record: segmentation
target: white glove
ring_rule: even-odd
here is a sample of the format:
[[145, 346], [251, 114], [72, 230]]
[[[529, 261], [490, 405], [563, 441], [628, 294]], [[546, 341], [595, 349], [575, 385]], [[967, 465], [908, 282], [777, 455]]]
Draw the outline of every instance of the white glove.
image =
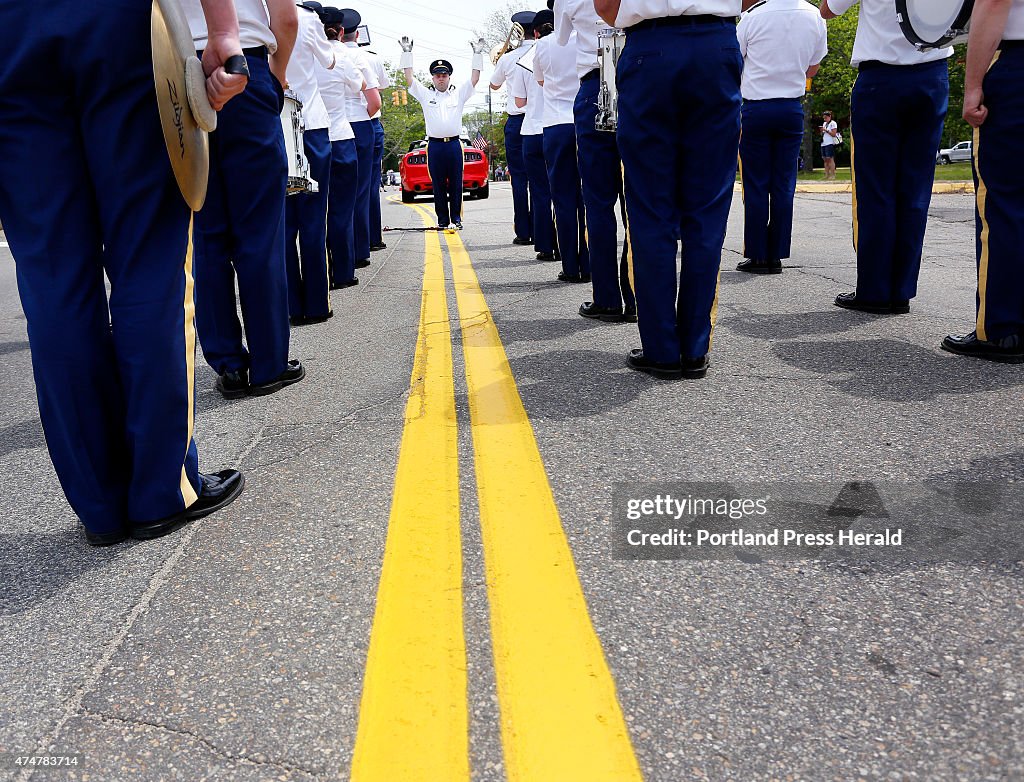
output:
[[404, 36], [398, 41], [402, 48], [403, 52], [412, 52], [414, 42], [408, 36]]
[[486, 47], [486, 43], [485, 39], [481, 37], [476, 41], [470, 41], [471, 48], [474, 54], [481, 54], [485, 51]]
[[403, 51], [400, 57], [399, 67], [401, 70], [412, 69], [414, 66], [413, 51]]
[[472, 62], [471, 69], [477, 71], [483, 71], [483, 53], [474, 53], [472, 57]]

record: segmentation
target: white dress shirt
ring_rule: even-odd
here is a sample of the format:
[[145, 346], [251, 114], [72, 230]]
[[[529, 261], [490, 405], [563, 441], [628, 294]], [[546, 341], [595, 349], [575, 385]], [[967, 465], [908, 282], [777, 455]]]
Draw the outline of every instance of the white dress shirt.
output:
[[827, 29], [817, 7], [804, 0], [766, 0], [743, 15], [737, 28], [737, 37], [744, 60], [741, 89], [742, 97], [747, 100], [761, 100], [777, 98], [799, 98], [805, 94], [807, 69], [820, 63], [827, 53]]
[[[496, 64], [489, 83], [495, 87], [501, 87], [517, 70], [522, 71], [517, 65], [519, 59], [527, 53], [534, 44], [534, 40], [524, 40], [517, 48], [501, 56]], [[516, 106], [514, 100], [510, 99], [506, 103], [506, 113], [511, 116], [521, 115], [525, 113], [525, 109], [521, 109]]]
[[1024, 40], [1024, 0], [1013, 0], [1003, 35], [1003, 40]]
[[[365, 52], [354, 42], [346, 42], [342, 44], [347, 48], [366, 84], [365, 89], [380, 88], [377, 75], [373, 69]], [[367, 103], [363, 94], [360, 92], [346, 99], [346, 112], [348, 121], [353, 123], [371, 120], [367, 110]]]
[[876, 61], [892, 65], [914, 65], [948, 58], [954, 53], [951, 47], [922, 52], [918, 50], [904, 36], [894, 9], [893, 0], [829, 0], [828, 5], [830, 10], [837, 14], [846, 13], [856, 2], [860, 2], [860, 13], [851, 62], [854, 67], [865, 61]]
[[[379, 89], [384, 89], [393, 86], [390, 78], [379, 55], [374, 52], [367, 49], [363, 49], [363, 53], [374, 75]], [[380, 118], [381, 114], [380, 108], [370, 119]], [[365, 106], [367, 101], [364, 94], [362, 100]]]
[[602, 30], [608, 29], [608, 25], [596, 13], [593, 0], [556, 0], [554, 5], [555, 25], [554, 35], [559, 46], [567, 46], [574, 30], [577, 34], [576, 41], [576, 74], [579, 79], [590, 71], [598, 68], [598, 33]]
[[[262, 46], [266, 46], [271, 53], [276, 52], [277, 46], [276, 38], [271, 31], [269, 15], [263, 0], [234, 0], [239, 24], [239, 36], [242, 49]], [[200, 0], [180, 0], [191, 30], [196, 50], [206, 49], [208, 37], [208, 29]]]
[[520, 131], [522, 136], [539, 135], [543, 134], [544, 100], [543, 89], [534, 77], [532, 73], [525, 68], [516, 65], [514, 70], [509, 76], [508, 81], [509, 99], [514, 106], [516, 97], [527, 101], [525, 108], [525, 117]]
[[310, 130], [324, 129], [330, 127], [330, 118], [321, 96], [315, 69], [316, 65], [329, 69], [334, 67], [335, 54], [325, 34], [323, 25], [316, 13], [300, 7], [298, 11], [299, 26], [293, 51], [287, 65], [286, 76], [290, 89], [294, 91], [302, 104], [302, 112], [305, 129]]
[[616, 27], [627, 28], [645, 20], [684, 15], [711, 15], [725, 17], [735, 17], [740, 14], [742, 7], [742, 0], [622, 0], [616, 20]]
[[574, 123], [574, 101], [579, 88], [579, 81], [576, 71], [577, 34], [575, 32], [570, 35], [566, 45], [562, 46], [557, 43], [554, 34], [546, 36], [537, 42], [533, 75], [537, 82], [543, 81], [544, 107], [543, 126], [548, 127], [556, 125]]
[[461, 133], [463, 108], [476, 90], [470, 79], [456, 87], [452, 85], [446, 93], [439, 93], [432, 87], [426, 88], [415, 78], [409, 88], [409, 93], [421, 104], [424, 114], [427, 136], [436, 138], [459, 137]]
[[330, 128], [329, 137], [331, 141], [349, 140], [354, 138], [354, 132], [347, 117], [347, 99], [358, 96], [363, 86], [363, 76], [348, 50], [342, 42], [332, 41], [330, 45], [336, 57], [335, 68], [328, 70], [318, 63], [315, 69], [321, 95], [330, 119]]

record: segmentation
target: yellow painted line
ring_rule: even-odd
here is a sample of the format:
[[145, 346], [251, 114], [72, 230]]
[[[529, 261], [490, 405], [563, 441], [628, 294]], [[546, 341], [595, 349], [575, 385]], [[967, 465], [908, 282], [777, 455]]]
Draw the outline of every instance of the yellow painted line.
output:
[[627, 782], [642, 778], [609, 669], [590, 616], [537, 444], [504, 350], [466, 249], [457, 234], [447, 234], [463, 339], [494, 654], [506, 770], [509, 782]]
[[470, 779], [465, 637], [464, 639], [457, 432], [451, 337], [443, 260], [438, 235], [427, 231], [419, 333], [397, 469], [383, 565], [366, 666], [351, 776], [356, 782], [461, 781]]

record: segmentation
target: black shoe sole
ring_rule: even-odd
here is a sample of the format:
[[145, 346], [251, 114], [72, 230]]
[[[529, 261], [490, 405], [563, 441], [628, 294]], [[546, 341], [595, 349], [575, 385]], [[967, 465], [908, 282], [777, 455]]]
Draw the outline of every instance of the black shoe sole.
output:
[[783, 273], [781, 267], [776, 268], [772, 267], [749, 267], [743, 268], [737, 267], [737, 271], [752, 274], [764, 275], [779, 274]]
[[272, 394], [290, 385], [300, 382], [306, 375], [306, 368], [303, 366], [299, 375], [292, 379], [271, 381], [271, 383], [250, 386], [249, 391], [249, 396], [264, 396]]
[[582, 310], [579, 312], [580, 316], [590, 320], [595, 320], [607, 323], [618, 323], [627, 322], [625, 314], [619, 313], [585, 314]]
[[96, 547], [105, 547], [115, 545], [124, 541], [130, 536], [125, 532], [99, 533], [92, 533], [86, 530], [85, 534], [88, 545]]
[[627, 366], [631, 369], [651, 375], [660, 379], [671, 380], [683, 379], [683, 371], [681, 368], [677, 369], [661, 368], [652, 366], [635, 365], [627, 356]]
[[941, 349], [950, 353], [961, 356], [981, 359], [1006, 364], [1020, 364], [1024, 363], [1024, 354], [1003, 354], [978, 352], [963, 350], [949, 344], [944, 340], [940, 345]]
[[187, 509], [172, 519], [147, 527], [137, 527], [132, 530], [131, 537], [138, 540], [150, 540], [165, 536], [178, 530], [190, 522], [207, 516], [225, 507], [236, 499], [241, 494], [246, 482], [243, 473], [236, 489], [213, 504], [194, 510]]
[[854, 311], [862, 312], [868, 314], [908, 314], [910, 311], [909, 303], [900, 303], [889, 305], [885, 305], [870, 303], [844, 303], [836, 298], [833, 303], [838, 307]]
[[216, 389], [225, 399], [232, 400], [243, 398], [247, 396], [249, 392], [248, 388], [230, 390], [226, 390], [219, 386], [214, 385]]

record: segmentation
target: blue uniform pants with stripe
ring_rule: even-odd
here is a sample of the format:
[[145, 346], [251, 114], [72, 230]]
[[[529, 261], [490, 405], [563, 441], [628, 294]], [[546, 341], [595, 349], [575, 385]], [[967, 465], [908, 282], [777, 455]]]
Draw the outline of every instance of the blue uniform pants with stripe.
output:
[[[740, 126], [740, 78], [742, 62], [732, 19], [718, 24], [654, 27], [629, 32], [617, 68], [618, 93], [631, 97], [619, 103], [618, 139], [625, 170], [625, 191], [639, 327], [644, 354], [649, 359], [665, 363], [701, 357], [708, 354], [717, 306], [717, 290], [722, 251], [734, 186]], [[681, 270], [677, 279], [676, 257], [682, 243]], [[652, 90], [650, 84], [664, 84], [664, 89]]]
[[327, 234], [330, 282], [334, 285], [350, 281], [355, 277], [355, 256], [353, 226], [353, 218], [356, 200], [358, 164], [356, 143], [354, 139], [332, 141], [332, 153]]
[[504, 134], [508, 177], [510, 178], [513, 197], [513, 209], [514, 229], [516, 237], [522, 239], [532, 239], [532, 220], [528, 186], [528, 176], [525, 163], [521, 130], [525, 115], [509, 115], [504, 126]]
[[[197, 324], [204, 357], [218, 374], [248, 368], [252, 384], [269, 383], [286, 370], [289, 344], [288, 298], [284, 232], [287, 161], [280, 119], [281, 90], [264, 59], [248, 56], [251, 77], [245, 91], [231, 100], [219, 113], [217, 130], [210, 134], [210, 178], [206, 203], [196, 217], [195, 247]], [[236, 313], [235, 276], [247, 344], [243, 347], [242, 326]]]
[[353, 216], [354, 248], [357, 260], [368, 260], [370, 256], [370, 200], [371, 192], [376, 198], [377, 190], [371, 188], [373, 177], [375, 130], [370, 120], [353, 122], [351, 126], [355, 134], [358, 168], [356, 187], [356, 197]]
[[977, 226], [978, 292], [977, 333], [980, 339], [997, 340], [1016, 334], [1024, 336], [1024, 180], [1021, 176], [1020, 147], [1018, 142], [1024, 129], [1024, 49], [1019, 47], [1002, 50], [986, 76], [983, 85], [985, 104], [990, 110], [986, 121], [975, 133], [974, 149], [977, 192]]
[[297, 193], [286, 198], [286, 259], [288, 274], [289, 312], [292, 317], [322, 317], [331, 313], [326, 252], [326, 224], [329, 193], [332, 152], [328, 129], [305, 130], [303, 137], [304, 151], [310, 167], [310, 176], [318, 183], [318, 192]]
[[803, 134], [804, 116], [800, 98], [744, 101], [742, 109], [742, 130], [740, 148], [744, 209], [744, 257], [758, 261], [773, 261], [790, 258], [795, 189], [797, 180], [798, 160]]
[[380, 118], [371, 120], [374, 130], [374, 153], [373, 170], [376, 176], [371, 185], [369, 201], [369, 229], [371, 246], [378, 246], [383, 243], [382, 232], [382, 224], [380, 196], [382, 164], [385, 141], [385, 133]]
[[632, 307], [633, 296], [628, 287], [628, 277], [620, 273], [617, 233], [618, 224], [616, 209], [622, 189], [621, 163], [615, 133], [596, 130], [595, 125], [600, 79], [591, 77], [581, 81], [574, 105], [574, 112], [582, 190], [586, 213], [587, 237], [590, 253], [594, 303], [601, 307]]
[[529, 182], [530, 200], [532, 206], [533, 228], [532, 234], [536, 251], [550, 253], [554, 251], [554, 226], [552, 218], [551, 195], [544, 154], [543, 134], [522, 135], [524, 159]]
[[543, 133], [543, 146], [555, 218], [555, 226], [563, 273], [572, 276], [590, 273], [590, 262], [586, 236], [586, 225], [576, 147], [575, 126], [567, 123], [546, 127]]
[[435, 211], [438, 223], [444, 227], [454, 222], [461, 222], [461, 214], [463, 190], [464, 153], [460, 139], [454, 138], [446, 142], [429, 140], [427, 150], [427, 163], [433, 194]]
[[948, 67], [945, 59], [921, 65], [862, 68], [852, 92], [851, 106], [854, 243], [857, 255], [857, 297], [863, 301], [885, 303], [911, 300], [916, 294], [935, 168], [935, 154], [940, 142], [948, 104]]
[[[92, 533], [119, 532], [130, 521], [148, 521], [176, 514], [194, 501], [201, 488], [193, 432], [195, 335], [189, 210], [175, 184], [159, 123], [149, 49], [151, 0], [55, 0], [27, 11], [22, 2], [0, 1], [0, 108], [0, 218], [15, 261], [18, 287], [26, 319], [41, 421], [56, 474], [73, 509]], [[112, 285], [108, 303], [103, 275]]]

